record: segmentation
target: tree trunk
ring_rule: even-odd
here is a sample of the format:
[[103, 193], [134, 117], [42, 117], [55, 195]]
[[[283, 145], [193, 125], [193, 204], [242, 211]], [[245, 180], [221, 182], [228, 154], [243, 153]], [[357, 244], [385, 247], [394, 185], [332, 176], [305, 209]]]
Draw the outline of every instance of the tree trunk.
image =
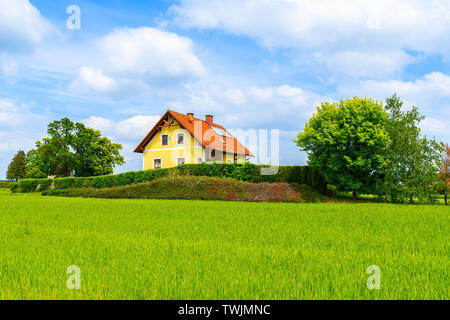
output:
[[414, 204], [413, 195], [411, 195], [410, 198], [410, 204]]
[[353, 200], [357, 200], [357, 190], [353, 190], [352, 196]]
[[446, 191], [444, 194], [445, 205], [448, 205], [448, 194]]

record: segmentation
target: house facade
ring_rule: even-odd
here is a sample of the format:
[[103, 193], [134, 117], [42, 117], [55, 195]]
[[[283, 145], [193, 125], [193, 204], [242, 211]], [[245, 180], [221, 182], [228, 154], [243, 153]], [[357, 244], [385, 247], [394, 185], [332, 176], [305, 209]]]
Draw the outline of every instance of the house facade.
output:
[[183, 114], [168, 110], [144, 138], [134, 151], [143, 154], [143, 170], [152, 169], [173, 167], [178, 165], [208, 162], [221, 162], [225, 163], [244, 162], [254, 155], [223, 127], [215, 123], [212, 115], [207, 115], [204, 120], [195, 118], [193, 113]]

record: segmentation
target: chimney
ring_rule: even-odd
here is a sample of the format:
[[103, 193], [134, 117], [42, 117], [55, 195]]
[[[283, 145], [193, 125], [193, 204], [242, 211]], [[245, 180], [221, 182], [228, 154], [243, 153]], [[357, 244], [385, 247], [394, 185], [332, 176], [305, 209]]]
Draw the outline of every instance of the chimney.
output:
[[211, 115], [207, 115], [205, 116], [205, 120], [209, 125], [213, 124], [213, 116]]
[[194, 118], [194, 113], [187, 113], [188, 118], [190, 122], [192, 122]]

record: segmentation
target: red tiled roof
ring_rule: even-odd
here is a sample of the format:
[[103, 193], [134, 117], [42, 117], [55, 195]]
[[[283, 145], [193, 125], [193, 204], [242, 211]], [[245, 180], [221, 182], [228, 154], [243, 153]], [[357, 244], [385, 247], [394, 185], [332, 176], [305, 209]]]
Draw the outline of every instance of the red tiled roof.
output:
[[[229, 153], [252, 156], [254, 155], [234, 137], [223, 127], [214, 123], [210, 125], [205, 121], [200, 119], [194, 118], [190, 120], [189, 116], [176, 112], [168, 110], [154, 126], [133, 152], [142, 153], [147, 145], [156, 134], [158, 132], [158, 128], [164, 124], [164, 120], [169, 114], [179, 122], [181, 126], [185, 129], [198, 141], [205, 147]], [[221, 136], [214, 128], [223, 129], [230, 137]]]

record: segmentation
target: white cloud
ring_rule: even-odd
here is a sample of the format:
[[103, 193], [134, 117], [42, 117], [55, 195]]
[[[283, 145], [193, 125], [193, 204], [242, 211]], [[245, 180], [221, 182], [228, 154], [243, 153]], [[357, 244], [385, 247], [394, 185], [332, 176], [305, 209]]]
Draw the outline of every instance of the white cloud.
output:
[[[356, 95], [361, 96], [366, 95], [375, 98], [383, 100], [395, 93], [407, 100], [410, 104], [427, 105], [431, 102], [436, 102], [450, 97], [450, 76], [439, 72], [434, 72], [424, 76], [423, 78], [412, 81], [406, 82], [398, 80], [390, 80], [384, 81], [370, 80], [362, 81], [357, 85], [343, 85], [338, 88], [338, 93], [347, 97]], [[439, 108], [439, 105], [433, 107]]]
[[78, 68], [78, 73], [68, 86], [71, 91], [84, 94], [102, 94], [113, 98], [120, 99], [143, 92], [150, 93], [157, 91], [164, 91], [169, 87], [173, 87], [187, 80], [191, 80], [206, 75], [206, 70], [193, 51], [193, 43], [189, 38], [178, 36], [177, 34], [146, 27], [139, 28], [123, 28], [117, 29], [96, 41], [97, 47], [91, 53], [91, 62], [88, 66], [84, 60], [83, 66]]
[[450, 76], [439, 72], [433, 72], [413, 81], [404, 81], [396, 80], [378, 81], [372, 80], [362, 81], [357, 84], [340, 86], [336, 93], [342, 98], [349, 98], [355, 96], [365, 96], [382, 101], [389, 97], [395, 93], [401, 98], [404, 103], [404, 108], [408, 109], [413, 105], [419, 108], [421, 113], [427, 117], [421, 124], [424, 133], [431, 136], [435, 136], [439, 139], [448, 141], [450, 138], [450, 122], [444, 119], [450, 119]]
[[[270, 47], [280, 46], [310, 48], [335, 47], [341, 45], [348, 46], [351, 42], [355, 45], [368, 47], [382, 44], [379, 40], [387, 41], [388, 46], [397, 42], [399, 46], [406, 45], [436, 48], [438, 44], [432, 41], [445, 34], [450, 26], [450, 4], [446, 1], [434, 1], [430, 3], [425, 3], [420, 0], [348, 0], [344, 2], [331, 0], [315, 1], [309, 0], [258, 0], [250, 1], [230, 0], [225, 2], [218, 0], [181, 0], [180, 4], [172, 6], [170, 10], [176, 23], [186, 27], [221, 29], [231, 33], [249, 36], [256, 39], [265, 46]], [[368, 40], [374, 40], [378, 43], [372, 43]], [[372, 27], [375, 20], [376, 28]]]
[[39, 114], [32, 111], [33, 103], [29, 104], [18, 104], [12, 100], [4, 99], [0, 99], [0, 130], [5, 128], [16, 129], [14, 130], [25, 128], [30, 125], [35, 124], [41, 122], [47, 118], [44, 114]]
[[43, 137], [45, 133], [46, 123], [48, 123], [49, 119], [48, 115], [40, 114], [34, 110], [34, 103], [25, 103], [19, 104], [12, 100], [4, 99], [0, 99], [0, 152], [4, 153], [0, 158], [0, 168], [7, 166], [6, 162], [12, 154], [20, 149], [26, 151], [34, 147], [34, 143]]
[[142, 168], [141, 155], [134, 153], [134, 150], [138, 144], [153, 127], [160, 118], [158, 115], [139, 115], [120, 121], [116, 121], [101, 117], [91, 116], [90, 118], [80, 121], [88, 127], [101, 131], [102, 135], [106, 136], [115, 143], [120, 143], [123, 148], [120, 152], [123, 157], [125, 158], [126, 164], [115, 170], [116, 173], [121, 172], [125, 172], [131, 170], [141, 170]]
[[4, 79], [8, 82], [13, 83], [17, 80], [19, 76], [19, 72], [17, 63], [16, 62], [11, 60], [12, 61], [8, 61], [1, 66], [0, 71]]
[[15, 120], [15, 116], [19, 114], [19, 107], [15, 105], [12, 101], [6, 100], [0, 100], [0, 125], [4, 126], [8, 125], [13, 121]]
[[245, 103], [247, 101], [246, 98], [240, 89], [228, 89], [224, 94], [225, 97], [232, 103], [236, 105], [241, 105]]
[[378, 77], [396, 72], [401, 71], [403, 67], [415, 61], [415, 59], [401, 50], [397, 50], [388, 52], [384, 51], [362, 51], [353, 50], [349, 51], [344, 51], [329, 53], [325, 55], [316, 55], [317, 60], [325, 63], [330, 70], [340, 75], [345, 75], [353, 77]]
[[283, 85], [275, 89], [278, 95], [285, 97], [295, 97], [303, 94], [303, 90], [300, 88], [296, 87], [292, 87], [288, 85]]
[[106, 55], [111, 69], [123, 74], [127, 74], [140, 75], [148, 77], [162, 77], [164, 78], [201, 76], [205, 74], [206, 70], [200, 61], [193, 52], [193, 43], [189, 38], [178, 36], [177, 34], [159, 30], [154, 28], [144, 27], [134, 29], [130, 28], [117, 29], [103, 38], [99, 42], [99, 47]]
[[144, 137], [150, 130], [160, 118], [160, 116], [150, 116], [138, 115], [131, 118], [121, 121], [117, 122], [107, 118], [92, 116], [89, 118], [82, 121], [86, 126], [101, 131], [103, 135], [109, 136], [119, 140], [126, 139], [138, 140]]
[[117, 89], [116, 81], [108, 76], [104, 75], [102, 70], [87, 67], [83, 67], [79, 69], [79, 70], [76, 78], [70, 83], [69, 87], [73, 90], [79, 92], [91, 92], [91, 91], [99, 93], [109, 93]]
[[450, 138], [450, 121], [435, 119], [437, 118], [426, 117], [420, 124], [420, 126], [424, 133], [425, 133], [430, 136], [435, 136], [444, 138], [445, 136], [449, 142]]
[[91, 116], [90, 118], [82, 120], [81, 122], [85, 124], [88, 127], [102, 132], [102, 134], [110, 133], [114, 130], [115, 126], [116, 125], [114, 121], [109, 119], [103, 118], [104, 117]]
[[42, 42], [44, 37], [52, 31], [53, 27], [28, 0], [0, 0], [0, 51], [15, 51], [30, 50]]
[[293, 127], [303, 127], [303, 123], [310, 117], [321, 101], [329, 101], [332, 100], [319, 94], [298, 87], [286, 85], [278, 86], [255, 86], [232, 88], [221, 86], [206, 86], [202, 85], [198, 88], [189, 86], [187, 95], [178, 97], [178, 100], [167, 102], [181, 112], [193, 112], [197, 115], [213, 113], [219, 123], [231, 128], [262, 128], [267, 127], [284, 129]]
[[266, 88], [262, 88], [257, 86], [251, 86], [248, 90], [248, 94], [254, 99], [258, 101], [268, 101], [272, 99], [274, 94], [274, 90], [270, 87]]
[[221, 30], [231, 34], [246, 36], [256, 40], [262, 46], [268, 48], [293, 48], [299, 51], [298, 56], [305, 65], [310, 64], [312, 55], [334, 72], [354, 76], [380, 76], [393, 73], [412, 61], [413, 57], [406, 53], [405, 48], [427, 53], [440, 53], [450, 59], [450, 43], [441, 40], [447, 38], [450, 31], [450, 2], [443, 0], [428, 2], [420, 0], [348, 0], [344, 1], [326, 0], [321, 1], [307, 0], [255, 0], [251, 1], [231, 0], [226, 1], [214, 0], [180, 0], [178, 4], [173, 5], [169, 11], [173, 23], [188, 28], [210, 29]]
[[117, 125], [117, 133], [121, 136], [127, 137], [133, 139], [144, 137], [156, 123], [160, 118], [160, 116], [149, 116], [140, 115], [121, 121]]

